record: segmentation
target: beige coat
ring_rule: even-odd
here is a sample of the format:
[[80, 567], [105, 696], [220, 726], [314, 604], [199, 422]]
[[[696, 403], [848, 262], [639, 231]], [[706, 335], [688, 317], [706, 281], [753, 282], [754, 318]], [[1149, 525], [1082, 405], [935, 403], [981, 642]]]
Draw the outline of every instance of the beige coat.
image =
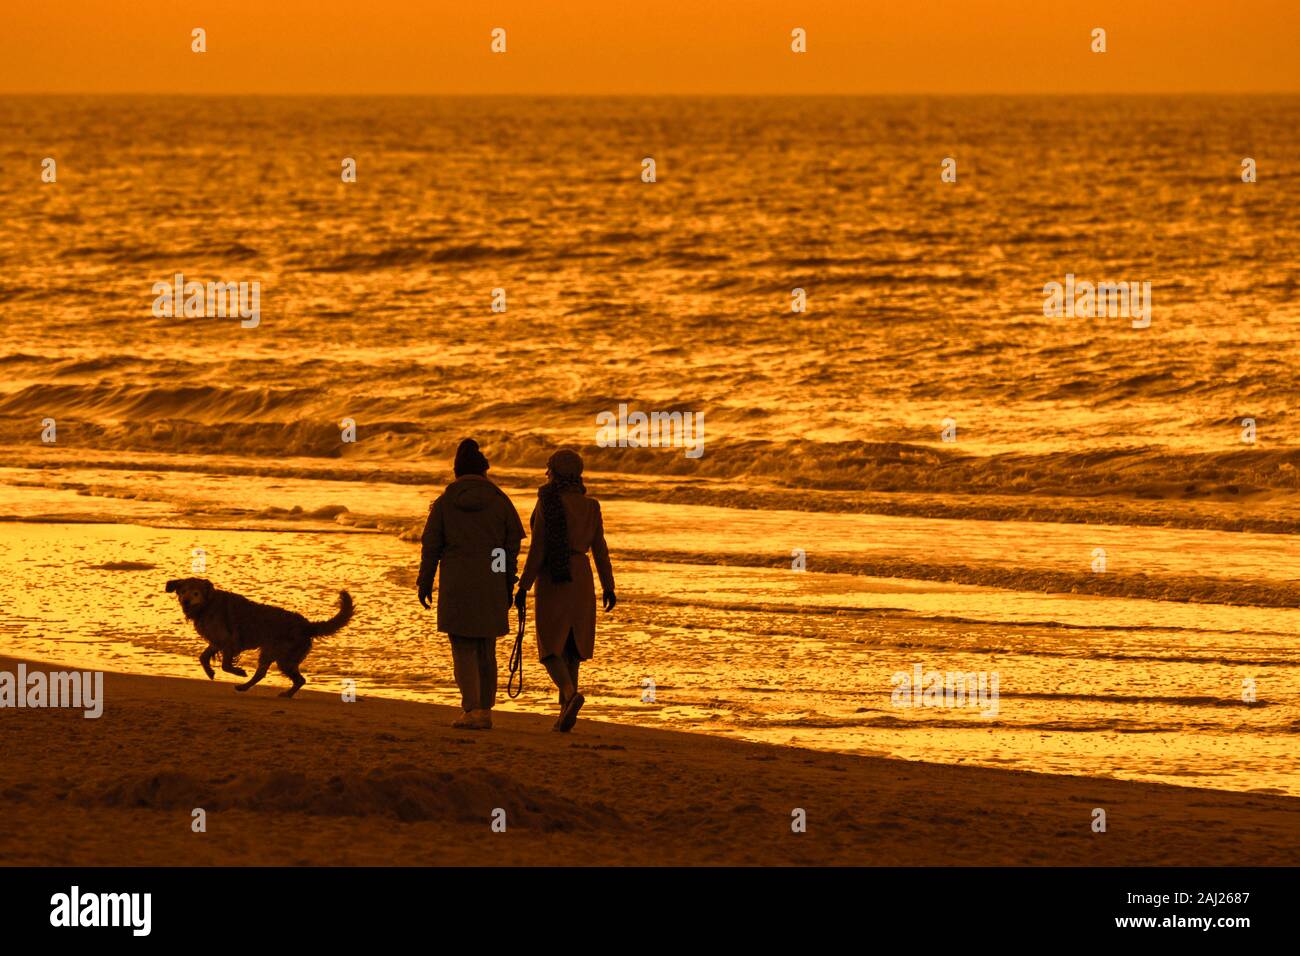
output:
[[609, 592], [614, 592], [614, 581], [599, 502], [575, 489], [562, 493], [569, 539], [571, 582], [554, 583], [546, 572], [544, 558], [545, 524], [540, 501], [531, 514], [532, 542], [520, 581], [520, 587], [526, 589], [537, 583], [534, 618], [540, 658], [563, 653], [571, 630], [580, 660], [590, 659], [594, 651], [596, 604], [591, 564], [586, 552], [590, 551], [594, 558], [602, 589]]
[[465, 475], [453, 482], [432, 505], [422, 537], [422, 558], [417, 584], [422, 592], [429, 590], [441, 564], [437, 604], [437, 627], [440, 632], [466, 637], [493, 638], [508, 634], [512, 591], [516, 575], [518, 554], [524, 533], [518, 513], [506, 494], [483, 475]]

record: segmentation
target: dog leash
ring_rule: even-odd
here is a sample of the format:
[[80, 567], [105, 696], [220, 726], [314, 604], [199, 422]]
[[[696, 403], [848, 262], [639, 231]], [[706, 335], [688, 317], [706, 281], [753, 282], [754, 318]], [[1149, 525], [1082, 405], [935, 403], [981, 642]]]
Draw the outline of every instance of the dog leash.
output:
[[[526, 605], [518, 607], [518, 626], [515, 641], [509, 662], [509, 674], [507, 686], [508, 698], [515, 699], [522, 693], [523, 687], [522, 662], [522, 649], [525, 630], [526, 610]], [[516, 675], [518, 676], [518, 687], [514, 687]]]

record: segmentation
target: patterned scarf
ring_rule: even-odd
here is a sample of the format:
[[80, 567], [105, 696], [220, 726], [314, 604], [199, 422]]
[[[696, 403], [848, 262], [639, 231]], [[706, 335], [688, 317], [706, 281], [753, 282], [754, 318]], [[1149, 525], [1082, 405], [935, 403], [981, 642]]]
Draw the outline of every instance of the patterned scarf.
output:
[[546, 570], [551, 580], [557, 583], [570, 582], [572, 578], [570, 567], [570, 544], [568, 536], [567, 519], [561, 496], [567, 490], [576, 489], [585, 494], [586, 490], [580, 475], [555, 475], [547, 484], [539, 488], [539, 501], [545, 525], [544, 556]]

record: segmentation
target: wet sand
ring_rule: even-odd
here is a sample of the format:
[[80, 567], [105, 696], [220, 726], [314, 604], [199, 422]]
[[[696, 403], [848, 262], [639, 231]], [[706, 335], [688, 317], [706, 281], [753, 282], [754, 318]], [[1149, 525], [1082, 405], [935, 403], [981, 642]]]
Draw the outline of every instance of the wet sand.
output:
[[[451, 730], [452, 708], [366, 697], [349, 704], [334, 694], [304, 692], [289, 702], [276, 696], [283, 682], [273, 677], [245, 696], [228, 681], [106, 674], [104, 716], [91, 720], [74, 710], [0, 709], [0, 863], [40, 865], [499, 864], [1200, 865], [1282, 865], [1300, 859], [1300, 799], [835, 754], [582, 720], [572, 735], [550, 733], [551, 715], [499, 714], [493, 732]], [[1092, 832], [1093, 808], [1106, 809], [1107, 833]], [[806, 810], [807, 832], [791, 832], [794, 809]], [[193, 809], [206, 810], [206, 833], [192, 831]], [[493, 832], [496, 809], [505, 810], [506, 832]], [[0, 670], [16, 673], [17, 660], [0, 657]]]

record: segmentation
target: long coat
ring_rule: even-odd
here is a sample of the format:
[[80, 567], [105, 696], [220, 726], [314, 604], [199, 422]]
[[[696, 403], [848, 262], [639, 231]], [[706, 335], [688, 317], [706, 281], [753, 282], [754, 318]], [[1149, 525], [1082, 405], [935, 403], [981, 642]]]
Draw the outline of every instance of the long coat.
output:
[[518, 513], [507, 495], [483, 475], [464, 475], [450, 484], [432, 504], [422, 538], [422, 557], [418, 581], [421, 593], [429, 591], [441, 563], [437, 607], [437, 629], [442, 632], [464, 637], [493, 638], [508, 634], [512, 589], [516, 579], [517, 559], [524, 532]]
[[545, 564], [545, 521], [540, 501], [533, 511], [531, 519], [533, 540], [520, 581], [520, 587], [527, 590], [536, 580], [535, 623], [540, 658], [563, 654], [571, 630], [580, 660], [590, 659], [594, 652], [596, 608], [592, 570], [586, 552], [590, 551], [594, 558], [602, 589], [612, 593], [615, 587], [599, 502], [574, 488], [561, 494], [569, 539], [571, 581], [558, 583], [551, 580]]

